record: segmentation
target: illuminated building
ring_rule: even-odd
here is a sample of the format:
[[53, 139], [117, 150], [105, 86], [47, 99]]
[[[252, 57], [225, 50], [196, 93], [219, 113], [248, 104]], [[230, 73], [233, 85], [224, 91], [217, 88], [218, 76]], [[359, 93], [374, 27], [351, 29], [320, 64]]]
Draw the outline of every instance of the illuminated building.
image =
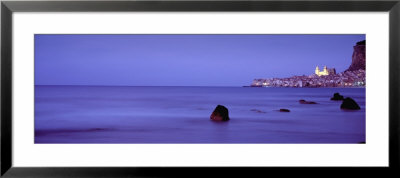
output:
[[315, 70], [315, 74], [319, 76], [325, 76], [329, 75], [336, 74], [336, 70], [334, 68], [330, 69], [328, 69], [325, 65], [323, 71], [320, 71], [318, 65]]

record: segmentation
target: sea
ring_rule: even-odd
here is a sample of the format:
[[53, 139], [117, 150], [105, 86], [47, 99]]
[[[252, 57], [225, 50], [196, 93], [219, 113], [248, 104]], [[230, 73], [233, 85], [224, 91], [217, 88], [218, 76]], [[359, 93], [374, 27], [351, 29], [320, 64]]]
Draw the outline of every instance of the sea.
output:
[[[126, 144], [223, 144], [236, 143], [282, 144], [299, 143], [303, 144], [322, 143], [341, 143], [354, 144], [365, 143], [366, 135], [365, 88], [281, 88], [249, 87], [178, 87], [172, 86], [158, 87], [148, 86], [53, 86], [35, 85], [35, 144], [89, 144], [93, 143]], [[334, 101], [330, 100], [334, 93], [339, 93], [345, 97], [352, 97], [362, 109], [353, 111], [339, 109], [342, 101]], [[230, 120], [225, 122], [211, 121], [210, 116], [217, 105], [222, 105], [228, 108]], [[317, 102], [317, 104], [299, 104], [300, 99]], [[289, 109], [291, 112], [280, 112], [279, 109]]]

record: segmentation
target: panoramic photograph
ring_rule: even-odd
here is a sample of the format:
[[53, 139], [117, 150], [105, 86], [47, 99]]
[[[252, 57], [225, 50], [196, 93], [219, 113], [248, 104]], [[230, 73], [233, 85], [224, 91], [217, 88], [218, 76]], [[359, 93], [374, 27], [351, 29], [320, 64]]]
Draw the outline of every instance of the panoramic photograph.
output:
[[35, 42], [34, 67], [35, 92], [34, 112], [34, 143], [40, 144], [202, 144], [366, 144], [366, 34], [360, 34], [37, 34], [33, 37]]

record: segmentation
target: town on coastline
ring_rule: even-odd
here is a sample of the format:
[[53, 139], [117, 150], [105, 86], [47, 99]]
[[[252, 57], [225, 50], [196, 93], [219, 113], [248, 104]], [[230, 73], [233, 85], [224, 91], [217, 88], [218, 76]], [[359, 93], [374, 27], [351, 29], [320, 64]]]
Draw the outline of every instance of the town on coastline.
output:
[[318, 66], [317, 66], [314, 73], [308, 76], [304, 75], [300, 76], [294, 76], [287, 78], [276, 78], [258, 79], [254, 79], [250, 86], [253, 87], [365, 87], [366, 85], [365, 57], [365, 49], [366, 41], [364, 40], [359, 42], [353, 47], [354, 51], [352, 57], [352, 62], [349, 68], [341, 73], [336, 73], [336, 68], [327, 68], [325, 65], [321, 72]]

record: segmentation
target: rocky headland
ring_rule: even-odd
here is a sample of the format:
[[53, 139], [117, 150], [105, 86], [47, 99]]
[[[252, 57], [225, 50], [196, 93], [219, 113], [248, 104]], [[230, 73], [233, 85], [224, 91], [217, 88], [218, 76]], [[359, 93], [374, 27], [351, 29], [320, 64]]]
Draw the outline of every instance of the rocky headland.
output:
[[365, 87], [366, 83], [366, 70], [365, 72], [366, 57], [365, 52], [366, 54], [366, 41], [364, 40], [356, 43], [356, 44], [353, 48], [352, 62], [348, 69], [340, 73], [331, 73], [328, 75], [323, 75], [319, 76], [315, 74], [310, 75], [294, 76], [287, 78], [280, 78], [258, 79], [254, 79], [250, 86], [253, 87]]
[[365, 70], [366, 68], [366, 42], [364, 39], [363, 41], [357, 42], [357, 44], [353, 47], [354, 49], [352, 57], [352, 62], [348, 69], [345, 71], [350, 71]]

